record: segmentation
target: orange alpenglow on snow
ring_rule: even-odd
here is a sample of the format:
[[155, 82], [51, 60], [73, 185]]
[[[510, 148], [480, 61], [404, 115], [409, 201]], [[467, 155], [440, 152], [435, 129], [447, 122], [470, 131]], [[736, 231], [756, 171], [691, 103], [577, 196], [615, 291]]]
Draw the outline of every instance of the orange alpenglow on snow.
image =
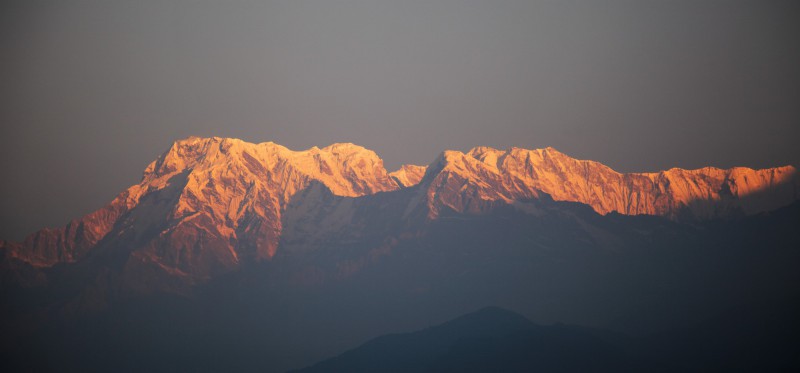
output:
[[389, 174], [375, 152], [350, 143], [295, 151], [271, 142], [255, 144], [236, 139], [191, 137], [174, 143], [167, 151], [147, 167], [140, 182], [118, 195], [109, 205], [57, 229], [44, 229], [29, 236], [21, 243], [0, 242], [8, 254], [35, 266], [49, 266], [62, 262], [75, 262], [93, 251], [124, 250], [131, 252], [129, 260], [150, 263], [173, 275], [199, 279], [234, 268], [243, 261], [265, 261], [275, 256], [285, 224], [309, 224], [309, 231], [326, 229], [298, 215], [306, 210], [294, 209], [291, 218], [284, 216], [289, 205], [321, 206], [303, 199], [324, 199], [326, 195], [352, 199], [384, 192], [402, 193], [408, 200], [400, 200], [407, 212], [423, 209], [424, 215], [406, 214], [409, 219], [435, 219], [444, 208], [463, 213], [481, 213], [498, 205], [509, 204], [536, 215], [536, 202], [544, 199], [584, 203], [600, 214], [657, 215], [676, 220], [687, 218], [699, 220], [752, 214], [785, 206], [798, 199], [800, 188], [796, 169], [790, 166], [758, 170], [748, 168], [683, 170], [675, 169], [654, 173], [619, 173], [597, 162], [574, 159], [551, 148], [532, 150], [513, 148], [505, 151], [479, 146], [466, 153], [445, 150], [429, 167], [409, 165]]
[[430, 168], [436, 168], [428, 194], [432, 215], [443, 205], [461, 212], [480, 211], [482, 203], [498, 201], [509, 203], [541, 198], [542, 192], [556, 201], [578, 202], [589, 205], [599, 214], [614, 212], [627, 215], [658, 215], [675, 219], [685, 213], [696, 219], [707, 219], [735, 214], [752, 214], [778, 208], [789, 204], [800, 197], [797, 171], [792, 165], [760, 170], [738, 167], [725, 170], [711, 167], [694, 170], [672, 169], [655, 173], [619, 173], [598, 162], [574, 159], [552, 148], [530, 150], [515, 148], [503, 151], [486, 147], [476, 147], [466, 153], [446, 150]]
[[401, 187], [405, 188], [413, 186], [419, 183], [423, 178], [427, 168], [427, 166], [423, 166], [406, 164], [401, 166], [401, 168], [389, 174], [390, 177]]

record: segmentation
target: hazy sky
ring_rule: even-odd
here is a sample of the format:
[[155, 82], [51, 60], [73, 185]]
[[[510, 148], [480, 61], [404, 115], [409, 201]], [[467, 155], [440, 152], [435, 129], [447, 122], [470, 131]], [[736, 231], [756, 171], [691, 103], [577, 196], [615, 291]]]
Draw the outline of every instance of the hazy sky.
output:
[[552, 146], [575, 157], [598, 160], [620, 171], [649, 171], [674, 167], [800, 165], [800, 1], [522, 1], [417, 0], [311, 1], [22, 1], [0, 4], [0, 122], [0, 172], [0, 239], [18, 239], [42, 226], [57, 226], [100, 207], [140, 178], [142, 170], [176, 139], [191, 135], [237, 137], [251, 142], [274, 141], [296, 150], [338, 142], [353, 142], [377, 151], [391, 170], [403, 163], [427, 164], [443, 149], [465, 150], [477, 145], [532, 148]]

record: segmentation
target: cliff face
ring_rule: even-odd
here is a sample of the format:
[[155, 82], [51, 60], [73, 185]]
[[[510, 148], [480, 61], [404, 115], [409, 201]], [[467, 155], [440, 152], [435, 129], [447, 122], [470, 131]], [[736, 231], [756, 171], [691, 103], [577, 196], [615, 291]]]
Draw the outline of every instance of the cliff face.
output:
[[[797, 171], [792, 166], [753, 171], [747, 168], [686, 170], [674, 169], [657, 173], [618, 173], [600, 163], [573, 159], [553, 149], [524, 150], [515, 148], [504, 151], [479, 146], [466, 153], [447, 151], [429, 166], [405, 166], [389, 175], [376, 153], [354, 144], [339, 144], [297, 152], [273, 143], [252, 144], [235, 139], [193, 137], [179, 141], [146, 168], [141, 182], [118, 195], [109, 205], [59, 229], [43, 229], [20, 243], [0, 242], [7, 256], [41, 267], [82, 260], [91, 252], [123, 254], [125, 268], [140, 268], [141, 263], [184, 278], [201, 279], [235, 268], [243, 262], [268, 260], [275, 255], [287, 224], [292, 225], [293, 241], [325, 229], [354, 230], [353, 217], [359, 218], [359, 227], [368, 227], [386, 215], [409, 217], [408, 211], [421, 208], [433, 220], [444, 208], [463, 213], [482, 213], [500, 204], [511, 204], [536, 214], [536, 201], [543, 199], [584, 203], [602, 215], [607, 213], [660, 215], [673, 219], [709, 219], [768, 211], [791, 203], [800, 197]], [[370, 203], [382, 204], [380, 213], [358, 214]], [[354, 198], [393, 190], [392, 198]], [[332, 195], [338, 206], [325, 205]]]

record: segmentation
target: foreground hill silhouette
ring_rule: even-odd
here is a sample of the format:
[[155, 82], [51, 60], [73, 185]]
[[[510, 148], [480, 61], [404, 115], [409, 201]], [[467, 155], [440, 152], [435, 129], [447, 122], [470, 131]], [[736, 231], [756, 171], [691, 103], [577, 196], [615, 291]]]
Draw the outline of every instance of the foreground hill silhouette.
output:
[[119, 195], [110, 205], [61, 228], [39, 231], [20, 243], [0, 242], [0, 359], [18, 371], [284, 371], [310, 365], [385, 333], [421, 329], [490, 304], [513, 309], [540, 323], [562, 322], [639, 336], [690, 328], [740, 304], [764, 304], [797, 296], [800, 282], [800, 209], [795, 168], [669, 171], [653, 174], [620, 174], [598, 163], [572, 159], [552, 149], [533, 150], [477, 148], [465, 153], [447, 151], [426, 167], [405, 167], [389, 174], [375, 153], [350, 143], [295, 152], [273, 143], [251, 144], [235, 139], [193, 138], [178, 141], [146, 169], [141, 182]]
[[615, 336], [590, 329], [558, 325], [552, 326], [540, 326], [513, 312], [499, 308], [485, 308], [437, 326], [411, 333], [388, 335], [376, 338], [355, 349], [296, 372], [310, 373], [315, 372], [484, 372], [490, 371], [519, 372], [539, 371], [544, 372], [617, 372], [628, 371], [635, 367], [632, 358], [628, 358], [622, 348], [609, 341]]
[[761, 371], [796, 371], [800, 364], [796, 351], [800, 344], [800, 323], [797, 316], [800, 312], [800, 297], [776, 303], [740, 305], [690, 328], [636, 338], [597, 329], [559, 324], [547, 326], [537, 325], [520, 315], [500, 308], [490, 307], [460, 317], [446, 323], [411, 333], [386, 335], [373, 339], [354, 349], [295, 372], [301, 373], [328, 372], [612, 372]]

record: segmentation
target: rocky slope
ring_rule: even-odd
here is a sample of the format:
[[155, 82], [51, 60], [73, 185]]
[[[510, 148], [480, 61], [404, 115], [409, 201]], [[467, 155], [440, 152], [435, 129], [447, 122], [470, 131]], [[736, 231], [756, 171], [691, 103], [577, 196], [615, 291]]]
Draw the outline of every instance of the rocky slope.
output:
[[[176, 142], [146, 169], [140, 183], [119, 194], [108, 206], [67, 224], [64, 228], [40, 230], [19, 243], [0, 242], [6, 256], [40, 267], [79, 261], [91, 253], [124, 253], [125, 266], [135, 267], [143, 263], [172, 275], [199, 280], [236, 267], [243, 262], [256, 262], [270, 259], [278, 252], [284, 230], [293, 232], [290, 241], [297, 243], [321, 230], [349, 230], [351, 235], [359, 235], [358, 229], [370, 229], [387, 217], [418, 221], [421, 215], [435, 220], [444, 208], [463, 213], [481, 213], [500, 205], [511, 204], [527, 212], [538, 214], [539, 201], [567, 201], [590, 205], [597, 213], [643, 214], [664, 216], [673, 219], [706, 219], [751, 214], [788, 205], [800, 196], [797, 171], [791, 166], [760, 170], [743, 168], [686, 170], [676, 169], [654, 173], [621, 174], [597, 162], [573, 159], [551, 148], [532, 150], [514, 148], [503, 151], [480, 146], [466, 153], [446, 151], [428, 167], [407, 165], [389, 175], [376, 153], [354, 144], [338, 144], [296, 152], [271, 142], [254, 144], [235, 139], [193, 137]], [[363, 197], [389, 191], [383, 199]]]

